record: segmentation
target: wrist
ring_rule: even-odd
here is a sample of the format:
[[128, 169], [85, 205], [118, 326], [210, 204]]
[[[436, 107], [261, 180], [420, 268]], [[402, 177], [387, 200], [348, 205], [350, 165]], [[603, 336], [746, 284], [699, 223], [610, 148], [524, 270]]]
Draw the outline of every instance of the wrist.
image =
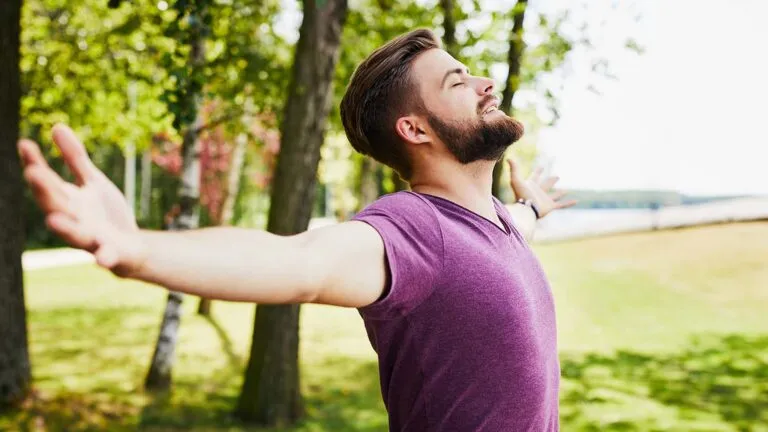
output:
[[529, 207], [533, 213], [536, 220], [541, 219], [541, 215], [539, 210], [535, 204], [529, 199], [527, 199], [519, 198], [516, 202], [516, 203]]
[[123, 256], [119, 264], [111, 270], [119, 277], [142, 280], [147, 280], [148, 274], [147, 264], [149, 260], [149, 255], [152, 248], [151, 241], [152, 232], [144, 230], [136, 230], [125, 237], [125, 248], [122, 252]]

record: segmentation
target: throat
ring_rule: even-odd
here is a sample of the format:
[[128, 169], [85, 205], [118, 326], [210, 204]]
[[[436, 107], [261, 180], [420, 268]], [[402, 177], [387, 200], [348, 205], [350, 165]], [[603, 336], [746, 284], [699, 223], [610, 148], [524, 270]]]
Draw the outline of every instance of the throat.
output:
[[489, 221], [505, 232], [509, 230], [499, 217], [490, 192], [486, 193], [472, 193], [466, 190], [464, 194], [457, 191], [441, 189], [424, 185], [414, 184], [412, 187], [412, 191], [420, 194], [429, 195], [448, 201], [456, 205]]

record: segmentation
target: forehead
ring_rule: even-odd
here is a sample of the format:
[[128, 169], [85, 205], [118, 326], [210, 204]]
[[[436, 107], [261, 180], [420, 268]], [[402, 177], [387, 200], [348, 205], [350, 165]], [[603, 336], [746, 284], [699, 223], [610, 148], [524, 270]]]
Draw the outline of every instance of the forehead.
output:
[[422, 89], [439, 89], [446, 73], [457, 68], [466, 69], [464, 65], [442, 49], [431, 49], [419, 55], [415, 60], [412, 67], [412, 76]]

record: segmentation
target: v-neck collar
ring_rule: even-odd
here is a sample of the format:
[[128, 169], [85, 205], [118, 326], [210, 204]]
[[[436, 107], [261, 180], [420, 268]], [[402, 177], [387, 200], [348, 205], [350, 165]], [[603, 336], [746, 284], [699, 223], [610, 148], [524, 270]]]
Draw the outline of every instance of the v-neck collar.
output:
[[460, 209], [469, 214], [486, 222], [507, 236], [512, 235], [512, 230], [508, 222], [499, 210], [498, 205], [494, 197], [491, 197], [494, 210], [500, 222], [503, 226], [503, 228], [498, 225], [489, 219], [457, 203], [445, 198], [430, 194], [411, 191], [410, 192], [420, 195], [438, 199]]

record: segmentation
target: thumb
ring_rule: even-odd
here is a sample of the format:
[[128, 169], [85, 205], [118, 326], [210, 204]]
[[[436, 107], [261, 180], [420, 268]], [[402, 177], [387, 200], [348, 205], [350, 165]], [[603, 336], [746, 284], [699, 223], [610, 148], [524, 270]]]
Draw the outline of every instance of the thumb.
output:
[[58, 147], [65, 162], [77, 179], [78, 184], [82, 185], [95, 177], [98, 171], [90, 159], [84, 146], [69, 126], [61, 124], [56, 124], [53, 128], [52, 133], [54, 142]]
[[510, 177], [511, 185], [514, 189], [516, 186], [524, 184], [524, 180], [522, 176], [521, 170], [518, 163], [513, 157], [507, 160], [510, 171]]
[[111, 271], [116, 275], [122, 277], [130, 277], [135, 274], [145, 261], [147, 251], [145, 245], [141, 240], [138, 232], [124, 232], [116, 230], [108, 230], [103, 232], [100, 237], [99, 247], [94, 253], [97, 264]]
[[96, 250], [94, 254], [98, 265], [107, 269], [112, 270], [120, 264], [120, 260], [119, 253], [113, 245], [103, 244]]
[[510, 185], [516, 199], [522, 199], [529, 198], [530, 193], [527, 193], [527, 188], [526, 181], [523, 177], [519, 164], [515, 159], [511, 158], [507, 160], [510, 170]]

